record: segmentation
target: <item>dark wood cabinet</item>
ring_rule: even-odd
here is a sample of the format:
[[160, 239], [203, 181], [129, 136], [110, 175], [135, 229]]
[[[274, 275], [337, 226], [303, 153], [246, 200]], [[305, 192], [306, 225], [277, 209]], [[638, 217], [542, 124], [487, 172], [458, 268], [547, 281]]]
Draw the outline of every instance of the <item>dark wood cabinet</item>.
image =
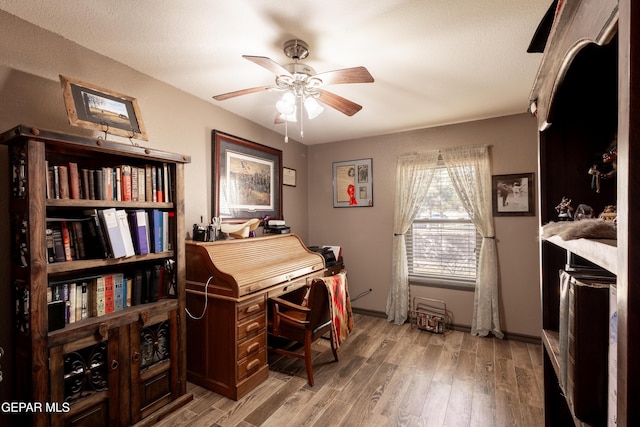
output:
[[[184, 165], [190, 161], [187, 156], [131, 145], [20, 126], [0, 135], [0, 142], [9, 148], [9, 216], [11, 220], [11, 266], [7, 283], [13, 290], [13, 301], [4, 301], [4, 309], [13, 311], [13, 334], [15, 350], [15, 383], [13, 387], [13, 401], [41, 403], [42, 410], [16, 416], [16, 425], [55, 426], [119, 426], [151, 424], [193, 397], [186, 392], [186, 334], [184, 317], [185, 299], [184, 196], [183, 191]], [[97, 255], [91, 249], [101, 246], [97, 235], [90, 235], [87, 228], [79, 228], [63, 242], [74, 248], [66, 260], [55, 263], [49, 230], [56, 221], [78, 222], [91, 220], [87, 213], [111, 208], [125, 212], [164, 213], [169, 225], [164, 235], [167, 245], [160, 250], [118, 258]], [[88, 187], [80, 187], [82, 195], [55, 197], [51, 194], [49, 165], [72, 165], [82, 170], [127, 166], [163, 168], [170, 195], [159, 201], [138, 198], [130, 200], [89, 197]], [[163, 272], [156, 282], [166, 293], [148, 291], [149, 302], [126, 303], [125, 283], [134, 290], [133, 277], [137, 271]], [[75, 310], [77, 318], [63, 312], [73, 313], [75, 302], [81, 303], [82, 291], [94, 292], [100, 279], [113, 280], [114, 294], [104, 299], [120, 305], [104, 314], [90, 298]], [[76, 300], [70, 297], [63, 305], [50, 304], [51, 294], [61, 289], [71, 295], [73, 287], [78, 292]], [[78, 181], [69, 174], [69, 185], [81, 186]]]
[[[614, 275], [617, 283], [617, 340], [610, 349], [617, 359], [616, 398], [608, 408], [609, 415], [621, 426], [640, 425], [640, 376], [636, 361], [640, 355], [640, 306], [640, 288], [632, 284], [640, 277], [639, 254], [636, 219], [640, 219], [640, 195], [637, 190], [640, 179], [640, 64], [640, 4], [632, 0], [564, 0], [556, 12], [530, 98], [530, 107], [537, 119], [539, 131], [539, 161], [540, 217], [542, 225], [557, 219], [555, 207], [564, 196], [572, 198], [574, 209], [578, 203], [590, 205], [598, 215], [608, 205], [617, 205], [617, 240], [565, 240], [555, 237], [540, 242], [542, 316], [544, 364], [545, 424], [549, 426], [562, 425], [606, 425], [606, 417], [586, 422], [578, 417], [559, 384], [559, 367], [562, 354], [559, 341], [560, 317], [560, 286], [558, 273], [574, 260], [588, 263]], [[599, 163], [612, 144], [617, 144], [617, 171], [614, 179], [600, 181], [599, 188], [588, 172], [592, 164]], [[609, 341], [602, 339], [592, 345], [608, 351]]]

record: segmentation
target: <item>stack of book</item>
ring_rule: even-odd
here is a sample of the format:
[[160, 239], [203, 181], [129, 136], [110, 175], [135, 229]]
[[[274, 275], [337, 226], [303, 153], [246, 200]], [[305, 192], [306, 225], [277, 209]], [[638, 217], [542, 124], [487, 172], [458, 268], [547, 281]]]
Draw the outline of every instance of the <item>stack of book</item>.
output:
[[126, 309], [128, 307], [154, 302], [164, 298], [175, 296], [175, 290], [170, 286], [174, 283], [173, 272], [173, 260], [167, 260], [161, 264], [154, 265], [144, 269], [137, 269], [129, 273], [120, 272], [79, 279], [67, 282], [50, 283], [47, 289], [47, 299], [50, 315], [50, 323], [54, 329], [59, 329], [65, 325], [89, 318], [101, 316]]
[[269, 220], [264, 227], [264, 234], [290, 234], [290, 227], [286, 225], [284, 220]]
[[167, 164], [136, 166], [129, 165], [107, 166], [96, 169], [79, 168], [78, 164], [74, 162], [62, 165], [49, 165], [47, 160], [47, 177], [46, 198], [51, 199], [77, 199], [123, 201], [173, 202], [172, 187], [172, 177]]
[[142, 209], [130, 210], [108, 208], [85, 210], [83, 218], [47, 218], [47, 227], [46, 231], [48, 258], [49, 263], [101, 258], [118, 258], [151, 253], [161, 253], [171, 250], [173, 245], [170, 236], [175, 235], [169, 232], [170, 228], [174, 226], [173, 213], [156, 209], [146, 210]]

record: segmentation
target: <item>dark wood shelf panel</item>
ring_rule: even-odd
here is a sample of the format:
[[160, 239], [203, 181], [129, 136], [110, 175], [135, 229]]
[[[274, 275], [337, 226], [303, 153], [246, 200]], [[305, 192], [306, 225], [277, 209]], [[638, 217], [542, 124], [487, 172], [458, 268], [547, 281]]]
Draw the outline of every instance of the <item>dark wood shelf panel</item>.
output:
[[122, 326], [139, 320], [157, 312], [162, 312], [174, 310], [178, 308], [178, 300], [166, 298], [158, 301], [125, 308], [125, 309], [100, 316], [91, 317], [65, 325], [65, 327], [48, 333], [48, 346], [50, 347], [61, 344], [94, 334], [99, 334], [98, 328], [109, 329]]
[[107, 267], [126, 264], [131, 264], [143, 261], [148, 261], [159, 260], [174, 257], [174, 251], [167, 251], [167, 252], [144, 254], [146, 255], [136, 255], [129, 257], [115, 258], [99, 259], [77, 260], [66, 262], [62, 262], [52, 263], [47, 265], [47, 274], [55, 274], [102, 267]]
[[135, 209], [174, 209], [174, 203], [168, 202], [130, 201], [91, 200], [83, 199], [46, 199], [46, 207], [72, 208], [76, 209], [81, 208], [93, 209], [108, 208]]

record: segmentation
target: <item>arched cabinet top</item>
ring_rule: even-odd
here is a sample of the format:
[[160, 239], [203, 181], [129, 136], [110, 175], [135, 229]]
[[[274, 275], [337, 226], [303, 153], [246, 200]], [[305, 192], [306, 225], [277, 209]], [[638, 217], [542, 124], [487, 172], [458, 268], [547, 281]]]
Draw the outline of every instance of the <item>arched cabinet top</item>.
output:
[[529, 98], [530, 104], [530, 112], [536, 115], [539, 130], [543, 131], [551, 125], [551, 113], [555, 95], [572, 63], [577, 54], [586, 46], [593, 43], [601, 46], [608, 43], [617, 32], [618, 12], [618, 0], [564, 0], [551, 28], [538, 72]]

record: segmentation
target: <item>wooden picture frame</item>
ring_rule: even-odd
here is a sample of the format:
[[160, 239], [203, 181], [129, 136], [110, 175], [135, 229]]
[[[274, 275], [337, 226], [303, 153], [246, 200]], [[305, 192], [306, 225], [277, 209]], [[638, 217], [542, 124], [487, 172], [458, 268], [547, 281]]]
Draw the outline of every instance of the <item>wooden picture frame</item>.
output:
[[333, 207], [369, 207], [373, 206], [373, 186], [372, 159], [365, 159], [337, 162], [333, 162]]
[[148, 140], [146, 130], [142, 120], [137, 101], [135, 98], [60, 75], [60, 79], [63, 90], [63, 95], [69, 122], [72, 125], [130, 138]]
[[535, 202], [534, 173], [522, 173], [520, 174], [498, 175], [492, 176], [492, 196], [493, 216], [535, 216]]
[[283, 167], [283, 185], [295, 187], [297, 179], [296, 174], [297, 173], [295, 169]]
[[226, 222], [240, 222], [253, 218], [261, 218], [268, 216], [272, 219], [282, 219], [282, 151], [277, 149], [240, 138], [217, 130], [212, 130], [212, 211], [214, 217], [219, 217]]

